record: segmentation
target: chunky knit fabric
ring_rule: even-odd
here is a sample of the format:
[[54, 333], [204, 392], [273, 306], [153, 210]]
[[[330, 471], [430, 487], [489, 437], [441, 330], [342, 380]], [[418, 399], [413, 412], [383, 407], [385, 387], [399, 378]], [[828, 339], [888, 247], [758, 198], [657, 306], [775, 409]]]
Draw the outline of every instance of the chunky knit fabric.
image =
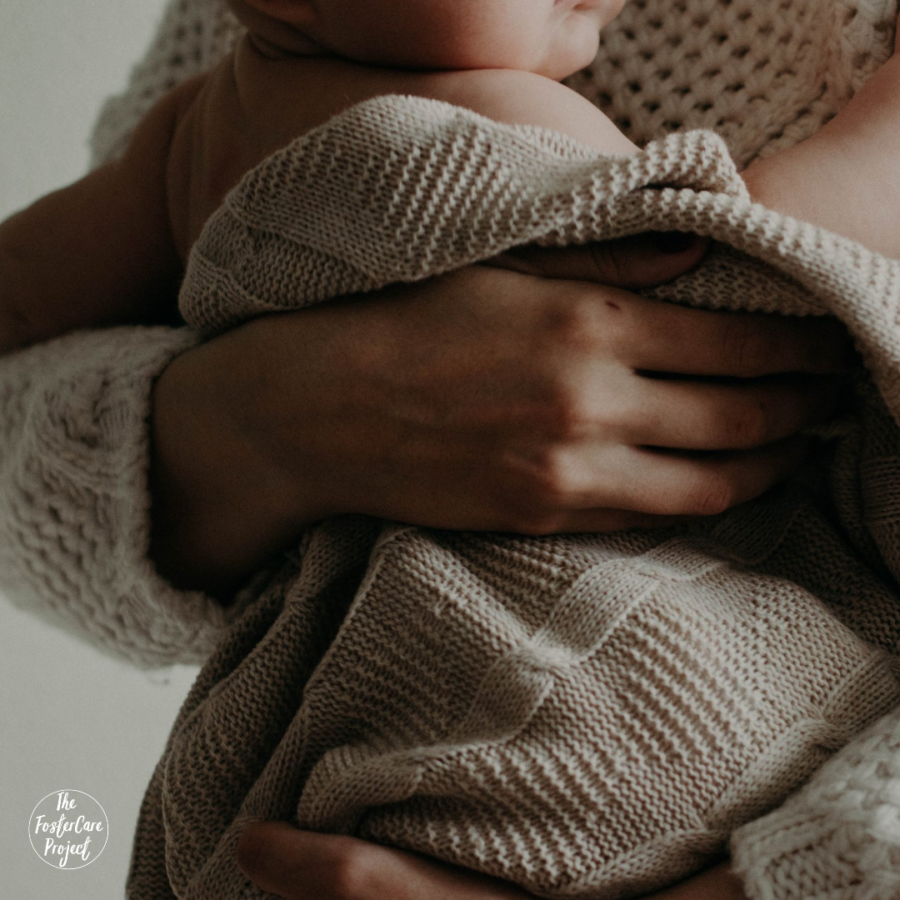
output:
[[[723, 771], [758, 796], [757, 811], [772, 806], [801, 775], [786, 771], [782, 787], [768, 795], [737, 775], [759, 749], [752, 739], [725, 765], [720, 751], [736, 732], [749, 736], [764, 718], [733, 709], [710, 729], [703, 717], [720, 684], [743, 688], [789, 730], [807, 707], [831, 728], [802, 747], [826, 754], [890, 700], [896, 623], [889, 571], [879, 553], [892, 543], [894, 430], [873, 397], [856, 440], [868, 448], [869, 486], [862, 506], [854, 483], [835, 494], [848, 530], [842, 540], [817, 502], [815, 486], [799, 485], [724, 519], [711, 535], [674, 537], [677, 565], [695, 598], [689, 617], [645, 596], [619, 599], [632, 633], [674, 634], [675, 651], [629, 652], [624, 672], [671, 671], [670, 657], [697, 653], [693, 679], [667, 679], [686, 693], [686, 703], [671, 708], [641, 684], [608, 686], [625, 707], [610, 706], [614, 729], [640, 733], [644, 759], [658, 770], [661, 759], [677, 764], [690, 736], [716, 758], [691, 779], [702, 800]], [[224, 621], [205, 597], [175, 593], [155, 576], [147, 559], [146, 412], [151, 379], [193, 339], [176, 331], [123, 329], [65, 339], [4, 360], [3, 560], [25, 559], [0, 573], [23, 601], [94, 635], [98, 641], [148, 662], [202, 653]], [[888, 52], [888, 3], [635, 2], [607, 34], [597, 65], [572, 81], [640, 139], [684, 127], [719, 126], [740, 162], [811, 132], [829, 112], [828, 93], [841, 97]], [[207, 735], [215, 772], [224, 765], [231, 784], [204, 783], [209, 813], [226, 828], [246, 791], [245, 812], [293, 817], [296, 809], [291, 791], [265, 794], [261, 770], [278, 775], [279, 759], [295, 759], [296, 743], [278, 745], [300, 706], [300, 691], [337, 632], [352, 589], [362, 576], [376, 531], [373, 522], [353, 520], [314, 532], [264, 591], [202, 675], [172, 737]], [[739, 831], [731, 846], [753, 897], [897, 897], [897, 727], [887, 718], [835, 756], [787, 806]], [[383, 705], [393, 692], [404, 624], [385, 619], [390, 635], [368, 646], [388, 688], [358, 697], [352, 671], [333, 672], [347, 705], [368, 703], [368, 711], [346, 719], [348, 747], [383, 723], [396, 736], [433, 731], [431, 716], [447, 714], [430, 700], [447, 694], [469, 662], [485, 668], [484, 658], [454, 657], [443, 616], [439, 647], [426, 619], [452, 606], [444, 596], [409, 633], [412, 647], [433, 648], [434, 674], [398, 690], [417, 712], [396, 723]], [[125, 100], [110, 104], [97, 140], [98, 158], [116, 151], [140, 111], [173, 82], [214, 62], [237, 29], [216, 1], [184, 0], [172, 4], [165, 29]], [[508, 567], [477, 563], [484, 553], [463, 535], [439, 535], [461, 564], [456, 579], [476, 600], [519, 584], [520, 568], [569, 598], [568, 612], [548, 619], [546, 605], [525, 616], [523, 647], [536, 647], [545, 662], [579, 620], [577, 578], [566, 595], [566, 578], [584, 557], [576, 542], [549, 539], [518, 553], [514, 538], [498, 542], [512, 553]], [[168, 897], [191, 876], [190, 864], [173, 862], [171, 884], [159, 856], [164, 825], [189, 861], [213, 856], [215, 841], [172, 804], [165, 824], [158, 799], [166, 770], [159, 768], [145, 807], [133, 873], [142, 897]], [[221, 739], [236, 723], [210, 714], [215, 680], [233, 668], [236, 683], [254, 678], [265, 687], [260, 708], [249, 710], [233, 745]], [[589, 783], [651, 794], [656, 787], [636, 760], [613, 755], [587, 773]], [[637, 575], [671, 580], [672, 558], [624, 535], [610, 545], [624, 569], [638, 556]], [[756, 589], [727, 626], [715, 579], [749, 567], [756, 571]], [[593, 822], [618, 819], [628, 845], [652, 828], [613, 796], [603, 806], [580, 809]], [[529, 765], [565, 805], [579, 807], [572, 783], [584, 774], [566, 760], [544, 772], [531, 755]], [[827, 692], [792, 693], [777, 701], [804, 656], [818, 660]], [[760, 660], [742, 676], [726, 663], [730, 641], [759, 648]], [[170, 797], [189, 784], [197, 761], [170, 753]], [[564, 831], [576, 856], [591, 857], [565, 823], [528, 817], [537, 833]], [[270, 670], [266, 663], [281, 634], [305, 652], [299, 659], [275, 655], [286, 668]], [[855, 693], [841, 689], [839, 671], [852, 672], [873, 706], [847, 709]], [[389, 561], [412, 533], [400, 528], [386, 533], [376, 551]], [[511, 640], [494, 625], [488, 606], [485, 647], [496, 656]], [[485, 703], [457, 726], [508, 723]], [[534, 859], [535, 838], [527, 829], [505, 861]], [[558, 683], [586, 654], [563, 655], [549, 671]], [[432, 822], [449, 821], [460, 807], [439, 803], [422, 813]], [[801, 557], [810, 560], [804, 582], [791, 585], [782, 577]], [[786, 677], [754, 689], [769, 663], [785, 668]], [[503, 848], [487, 840], [474, 850], [480, 858], [503, 856]], [[400, 597], [420, 588], [415, 570], [397, 587]], [[658, 723], [674, 724], [675, 744], [660, 743]], [[759, 781], [775, 788], [780, 776], [764, 767]], [[859, 460], [861, 450], [847, 442], [839, 452]], [[446, 839], [452, 848], [469, 833], [459, 828]], [[570, 707], [584, 708], [581, 690], [572, 689]], [[321, 599], [321, 603], [294, 603], [299, 591]], [[549, 669], [536, 666], [533, 697]], [[706, 614], [697, 584], [711, 585]], [[242, 753], [249, 734], [258, 739], [255, 754]], [[769, 627], [761, 638], [750, 609]], [[604, 623], [592, 620], [586, 633], [597, 636]], [[865, 686], [868, 658], [876, 688]], [[156, 624], [184, 622], [185, 633]], [[883, 385], [897, 366], [885, 361]], [[389, 826], [391, 806], [380, 810]]]

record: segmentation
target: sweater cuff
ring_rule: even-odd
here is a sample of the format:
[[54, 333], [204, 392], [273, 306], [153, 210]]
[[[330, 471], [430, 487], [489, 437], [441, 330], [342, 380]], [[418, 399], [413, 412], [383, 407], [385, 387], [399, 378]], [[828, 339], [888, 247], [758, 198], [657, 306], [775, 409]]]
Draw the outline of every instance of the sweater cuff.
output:
[[4, 446], [0, 465], [0, 587], [14, 603], [40, 615], [112, 653], [144, 666], [203, 661], [240, 607], [226, 609], [202, 592], [178, 590], [160, 576], [149, 557], [151, 500], [148, 487], [151, 398], [154, 381], [176, 356], [196, 345], [198, 337], [189, 329], [135, 327], [76, 333], [0, 359], [0, 432]]
[[774, 812], [735, 831], [731, 841], [733, 870], [743, 879], [746, 893], [753, 900], [896, 900], [900, 895], [900, 709], [882, 718], [833, 757], [804, 788]]

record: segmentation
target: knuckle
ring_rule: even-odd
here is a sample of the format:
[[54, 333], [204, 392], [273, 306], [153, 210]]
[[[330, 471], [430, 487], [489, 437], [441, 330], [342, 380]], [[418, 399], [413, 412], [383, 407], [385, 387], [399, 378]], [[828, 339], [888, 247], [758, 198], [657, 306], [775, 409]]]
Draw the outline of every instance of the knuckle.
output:
[[[593, 428], [594, 415], [585, 393], [570, 386], [564, 387], [560, 386], [546, 406], [543, 417], [543, 429], [547, 437], [561, 444], [565, 444], [582, 438]], [[555, 471], [558, 466], [550, 460], [545, 465], [546, 470]]]
[[723, 350], [726, 359], [731, 360], [737, 373], [746, 377], [752, 377], [765, 373], [769, 350], [760, 332], [745, 318], [728, 314], [725, 320], [725, 329], [723, 337]]
[[580, 290], [566, 298], [565, 302], [552, 304], [545, 312], [542, 327], [542, 335], [552, 349], [567, 354], [572, 352], [589, 353], [597, 347], [598, 327], [596, 311], [586, 291]]
[[623, 402], [612, 388], [604, 392], [596, 390], [597, 380], [589, 362], [583, 366], [575, 360], [564, 361], [559, 365], [548, 367], [541, 379], [534, 387], [533, 401], [529, 411], [532, 432], [547, 442], [564, 448], [589, 436], [606, 432], [615, 428], [622, 413]]
[[563, 528], [569, 511], [575, 507], [580, 484], [572, 462], [564, 451], [557, 447], [551, 447], [530, 456], [526, 461], [520, 460], [508, 475], [506, 487], [500, 502], [502, 530], [531, 535], [543, 535], [560, 532]]
[[766, 442], [768, 427], [766, 409], [762, 403], [752, 403], [744, 405], [733, 405], [725, 417], [723, 424], [723, 435], [728, 447], [741, 448], [749, 448], [758, 446]]
[[713, 516], [724, 512], [733, 506], [736, 501], [736, 493], [734, 485], [726, 476], [718, 472], [706, 472], [699, 475], [685, 496], [683, 514], [703, 516]]
[[370, 848], [360, 844], [348, 842], [332, 862], [327, 877], [327, 888], [331, 895], [340, 900], [357, 900], [366, 896], [370, 892], [376, 868]]
[[579, 489], [579, 481], [569, 454], [560, 448], [554, 447], [541, 454], [534, 467], [530, 493], [535, 502], [544, 509], [561, 509], [568, 508]]

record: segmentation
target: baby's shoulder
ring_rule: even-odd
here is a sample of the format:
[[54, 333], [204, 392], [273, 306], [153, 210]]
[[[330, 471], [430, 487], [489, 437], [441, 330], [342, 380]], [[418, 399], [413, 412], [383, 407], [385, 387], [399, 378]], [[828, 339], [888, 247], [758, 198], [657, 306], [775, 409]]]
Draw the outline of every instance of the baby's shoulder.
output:
[[515, 125], [537, 126], [561, 132], [607, 153], [624, 155], [636, 149], [618, 130], [609, 119], [581, 95], [562, 84], [535, 73], [504, 68], [435, 73], [425, 77], [424, 88], [427, 96], [466, 108], [499, 122]]
[[560, 83], [532, 72], [509, 69], [472, 69], [465, 70], [424, 73], [420, 75], [424, 87], [433, 98], [467, 106], [480, 114], [501, 113], [507, 110], [515, 111], [526, 106], [553, 105], [560, 103], [585, 108], [593, 108], [589, 101]]

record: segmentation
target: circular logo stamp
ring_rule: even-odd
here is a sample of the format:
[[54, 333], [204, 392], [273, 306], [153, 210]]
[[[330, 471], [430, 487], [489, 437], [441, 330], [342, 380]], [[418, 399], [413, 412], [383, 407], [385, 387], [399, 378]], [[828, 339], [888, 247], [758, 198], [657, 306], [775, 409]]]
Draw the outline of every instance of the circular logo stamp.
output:
[[102, 807], [91, 795], [75, 790], [53, 792], [42, 799], [35, 807], [29, 822], [29, 839], [36, 854], [47, 864], [59, 869], [76, 869], [83, 868], [93, 862], [102, 852], [108, 840], [108, 819]]

